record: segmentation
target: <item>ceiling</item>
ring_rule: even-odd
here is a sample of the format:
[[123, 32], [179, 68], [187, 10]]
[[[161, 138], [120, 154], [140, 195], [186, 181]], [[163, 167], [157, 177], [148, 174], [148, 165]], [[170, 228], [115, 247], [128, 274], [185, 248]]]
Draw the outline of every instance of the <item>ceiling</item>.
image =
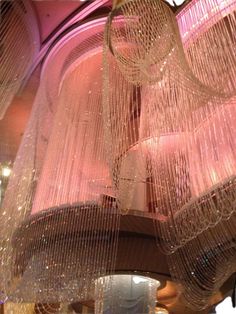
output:
[[45, 42], [45, 41], [60, 25], [67, 17], [84, 4], [84, 1], [72, 1], [35, 1], [33, 3], [37, 15], [39, 28], [41, 37], [41, 42]]

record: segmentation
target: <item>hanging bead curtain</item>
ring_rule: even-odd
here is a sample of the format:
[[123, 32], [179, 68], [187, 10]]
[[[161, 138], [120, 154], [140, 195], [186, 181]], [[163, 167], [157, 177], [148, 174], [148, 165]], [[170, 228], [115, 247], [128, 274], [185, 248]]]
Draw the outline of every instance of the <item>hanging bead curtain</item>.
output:
[[[4, 211], [1, 215], [5, 218], [1, 235], [5, 240], [2, 255], [4, 271], [2, 285], [2, 290], [8, 294], [10, 299], [17, 301], [49, 303], [66, 302], [71, 302], [90, 298], [93, 291], [93, 284], [95, 279], [112, 271], [116, 254], [117, 234], [119, 227], [119, 216], [116, 211], [108, 168], [105, 159], [101, 97], [101, 90], [102, 78], [101, 74], [102, 60], [101, 51], [78, 61], [64, 74], [64, 80], [61, 86], [59, 96], [55, 99], [53, 115], [47, 102], [39, 104], [46, 89], [41, 90], [35, 104], [35, 109], [16, 161], [12, 178], [3, 205]], [[12, 199], [13, 192], [17, 197]], [[41, 117], [38, 111], [40, 107]], [[45, 125], [51, 128], [45, 129]], [[9, 223], [12, 227], [9, 231]]]
[[[35, 189], [46, 149], [50, 131], [50, 126], [52, 122], [52, 116], [48, 108], [47, 98], [45, 95], [43, 83], [37, 93], [32, 111], [22, 142], [18, 151], [10, 179], [1, 208], [1, 213], [2, 229], [0, 234], [1, 240], [1, 282], [2, 300], [6, 301], [15, 291], [19, 292], [17, 288], [20, 275], [15, 273], [15, 267], [19, 267], [15, 263], [15, 255], [13, 247], [13, 238], [16, 231], [21, 223], [25, 218], [30, 216]], [[18, 296], [14, 301], [21, 301], [23, 296]], [[29, 293], [32, 290], [28, 290], [28, 295]]]
[[228, 0], [224, 1], [216, 0], [203, 0], [201, 1], [192, 1], [177, 17], [182, 36], [185, 46], [186, 55], [190, 66], [195, 75], [205, 84], [213, 88], [217, 91], [223, 92], [229, 96], [234, 96], [236, 92], [235, 77], [236, 75], [235, 70], [236, 58], [235, 49], [236, 41], [235, 37], [236, 19], [235, 13], [236, 5], [236, 0]]
[[[174, 17], [169, 8], [160, 1], [129, 1], [120, 8], [123, 17], [114, 18], [116, 13], [112, 12], [107, 24], [104, 57], [105, 62], [104, 87], [104, 114], [107, 121], [107, 136], [112, 144], [111, 155], [111, 168], [118, 195], [120, 200], [126, 199], [127, 206], [120, 206], [122, 211], [132, 207], [132, 201], [128, 202], [132, 198], [135, 182], [144, 182], [148, 183], [146, 195], [147, 210], [156, 213], [157, 220], [162, 222], [159, 227], [163, 241], [164, 250], [171, 252], [190, 238], [185, 233], [189, 231], [181, 228], [176, 235], [171, 235], [168, 230], [174, 227], [173, 215], [181, 209], [191, 198], [198, 195], [217, 182], [206, 182], [202, 178], [190, 173], [192, 151], [197, 147], [199, 140], [195, 134], [199, 129], [203, 129], [202, 122], [215, 114], [220, 114], [222, 106], [227, 100], [225, 96], [215, 93], [203, 85], [193, 76], [185, 60]], [[158, 43], [160, 47], [163, 40], [163, 46], [172, 47], [173, 53], [163, 55], [161, 63], [149, 58], [153, 45], [158, 56]], [[161, 20], [172, 35], [162, 37], [161, 32], [157, 37], [154, 26], [158, 24], [161, 30]], [[204, 143], [213, 136], [214, 129], [208, 129], [202, 139]], [[126, 57], [126, 50], [133, 38], [136, 40], [128, 57]], [[157, 82], [147, 80], [143, 72], [147, 70]], [[154, 23], [152, 29], [148, 20], [153, 21], [158, 17], [160, 23]], [[133, 67], [139, 66], [138, 72], [132, 72]], [[143, 67], [150, 63], [153, 69]], [[121, 49], [121, 53], [117, 55], [115, 50]], [[147, 44], [146, 50], [141, 46]], [[122, 188], [129, 185], [129, 189]], [[113, 24], [116, 19], [120, 21]], [[129, 73], [133, 73], [131, 78]]]
[[[168, 259], [174, 276], [184, 286], [185, 294], [194, 306], [199, 308], [206, 304], [209, 297], [230, 275], [235, 264], [232, 228], [229, 230], [224, 227], [224, 220], [229, 219], [233, 225], [235, 206], [235, 145], [234, 141], [235, 107], [234, 89], [229, 85], [232, 69], [225, 84], [225, 88], [221, 88], [223, 81], [219, 78], [217, 85], [209, 84], [210, 79], [204, 80], [204, 75], [198, 75], [199, 80], [192, 73], [184, 56], [175, 18], [168, 7], [161, 1], [136, 0], [125, 3], [110, 13], [106, 27], [106, 40], [104, 46], [104, 115], [107, 122], [106, 136], [112, 144], [110, 166], [121, 212], [136, 208], [134, 200], [137, 196], [137, 191], [142, 190], [143, 196], [142, 202], [143, 210], [148, 211], [153, 217], [157, 232], [157, 240], [166, 254], [176, 253]], [[226, 268], [218, 273], [218, 266], [211, 266], [218, 251], [218, 265], [223, 257], [228, 261]], [[191, 254], [189, 247], [193, 252], [199, 252], [198, 258], [203, 260], [209, 256], [215, 256], [211, 262], [204, 264], [196, 262], [194, 253]], [[198, 278], [190, 280], [192, 272], [196, 272], [196, 267], [205, 284], [199, 284]], [[222, 247], [226, 244], [233, 247], [229, 250], [218, 250], [218, 246]], [[203, 240], [210, 233], [212, 235], [207, 246]], [[228, 55], [232, 57], [232, 46], [228, 45]], [[222, 45], [219, 55], [226, 49], [226, 45]], [[215, 271], [214, 284], [210, 281]], [[215, 73], [220, 73], [221, 69], [217, 68]], [[207, 268], [211, 275], [205, 275]], [[183, 267], [187, 275], [183, 277]]]
[[[207, 222], [198, 211], [210, 214], [210, 227], [169, 257], [169, 263], [173, 277], [184, 285], [183, 296], [189, 306], [195, 309], [200, 309], [205, 307], [213, 292], [218, 290], [225, 281], [235, 270], [236, 257], [235, 236], [235, 154], [235, 144], [234, 140], [235, 134], [235, 76], [236, 67], [235, 56], [235, 30], [236, 24], [235, 15], [236, 1], [232, 0], [223, 2], [216, 0], [209, 1], [195, 1], [189, 4], [184, 11], [179, 14], [178, 19], [185, 43], [187, 57], [193, 71], [200, 80], [217, 91], [223, 91], [228, 98], [223, 107], [219, 110], [195, 132], [198, 145], [192, 151], [195, 160], [192, 169], [205, 175], [198, 175], [198, 183], [194, 188], [202, 192], [200, 197], [192, 201], [190, 207], [195, 210], [195, 219], [189, 221], [187, 211], [185, 219], [181, 219], [180, 224], [184, 222], [188, 223], [193, 235], [200, 225], [202, 230], [206, 227]], [[199, 189], [204, 180], [204, 185], [212, 186], [206, 194], [204, 188]], [[215, 185], [216, 181], [220, 183]], [[212, 201], [208, 202], [210, 197]], [[197, 32], [194, 28], [198, 28]]]
[[0, 1], [0, 119], [2, 119], [13, 98], [18, 91], [34, 61], [39, 48], [39, 37], [36, 20], [31, 3], [27, 0], [15, 0], [13, 1], [5, 0]]
[[[104, 110], [105, 118], [108, 122], [107, 135], [112, 144], [112, 148], [110, 152], [113, 177], [119, 196], [119, 203], [126, 199], [126, 203], [120, 206], [121, 210], [126, 210], [132, 207], [131, 195], [135, 188], [133, 182], [139, 182], [140, 186], [150, 175], [150, 167], [146, 168], [142, 160], [141, 155], [146, 155], [151, 148], [147, 143], [151, 141], [158, 145], [160, 133], [181, 132], [186, 137], [183, 131], [189, 132], [193, 126], [187, 121], [189, 125], [184, 128], [182, 120], [187, 120], [192, 110], [209, 103], [209, 99], [216, 101], [212, 91], [204, 87], [192, 74], [185, 59], [177, 25], [169, 8], [160, 1], [129, 1], [119, 8], [111, 12], [106, 27], [106, 40], [104, 50]], [[134, 147], [139, 142], [140, 155]], [[142, 163], [141, 169], [137, 170]], [[135, 167], [138, 162], [139, 166]]]

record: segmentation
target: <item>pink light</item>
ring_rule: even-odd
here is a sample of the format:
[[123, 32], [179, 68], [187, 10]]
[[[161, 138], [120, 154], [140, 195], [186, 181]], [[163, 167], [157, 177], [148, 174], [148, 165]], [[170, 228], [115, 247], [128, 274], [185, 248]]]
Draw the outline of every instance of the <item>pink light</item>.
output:
[[163, 134], [158, 137], [148, 138], [132, 147], [131, 151], [136, 151], [137, 153], [141, 150], [144, 157], [149, 159], [158, 172], [163, 169], [168, 177], [169, 172], [168, 167], [176, 167], [171, 163], [173, 156], [180, 154], [184, 154], [189, 165], [186, 170], [189, 172], [190, 186], [192, 197], [198, 197], [203, 193], [209, 190], [214, 186], [223, 182], [236, 174], [236, 165], [234, 147], [236, 147], [236, 131], [234, 126], [236, 125], [236, 117], [235, 98], [232, 98], [229, 102], [224, 104], [224, 106], [220, 108], [210, 117], [200, 125], [197, 129], [190, 133], [186, 132]]
[[177, 20], [182, 40], [185, 45], [189, 45], [189, 42], [195, 39], [202, 33], [203, 33], [223, 17], [232, 12], [236, 7], [236, 0], [192, 0], [177, 16]]
[[236, 120], [236, 112], [234, 100], [233, 98], [231, 103], [225, 104], [224, 108], [216, 112], [216, 114], [208, 119], [202, 125], [194, 134], [194, 144], [192, 147], [190, 157], [190, 175], [193, 195], [199, 196], [199, 195], [213, 186], [236, 174], [236, 165], [234, 153], [236, 134], [235, 128]]
[[[219, 6], [213, 6], [213, 1], [209, 2], [205, 1], [203, 7], [203, 1], [192, 1], [177, 17], [184, 43], [187, 44], [200, 32], [196, 33], [196, 29], [204, 31], [212, 24], [208, 24], [216, 21], [216, 17], [219, 19], [234, 6], [236, 7], [236, 0], [223, 1], [220, 5], [218, 0], [214, 0], [214, 3]], [[206, 159], [205, 168], [203, 169], [198, 169], [197, 166], [191, 168], [191, 188], [193, 195], [199, 195], [201, 192], [224, 179], [229, 175], [232, 175], [235, 168], [235, 165], [233, 161], [232, 153], [229, 153], [229, 145], [225, 143], [222, 150], [226, 152], [221, 154], [220, 160], [224, 165], [223, 170], [219, 168], [219, 164], [207, 158], [209, 157], [206, 153], [204, 157]], [[60, 52], [63, 49], [67, 46], [74, 47], [72, 41], [78, 38], [85, 39], [103, 29], [106, 19], [107, 18], [99, 18], [101, 19], [94, 20], [80, 26], [64, 36], [52, 49], [44, 65], [42, 73], [42, 81], [44, 77], [51, 77], [50, 72], [51, 61], [54, 63]], [[173, 151], [178, 150], [179, 143], [183, 143], [183, 137], [187, 138], [187, 134], [167, 134], [159, 138], [147, 139], [143, 142], [141, 146], [144, 151], [151, 151], [153, 156], [156, 156], [161, 149], [169, 156]], [[200, 175], [195, 177], [196, 168], [200, 174], [205, 170], [208, 175], [208, 181], [203, 183]], [[202, 138], [202, 144], [204, 145], [203, 141], [209, 141], [200, 133], [204, 132], [202, 128], [198, 133], [199, 138]], [[192, 162], [196, 165], [198, 157], [196, 157]], [[88, 165], [87, 169], [92, 169], [92, 165]], [[99, 182], [99, 176], [94, 178]], [[210, 128], [209, 125], [205, 125], [205, 128]], [[219, 123], [224, 123], [220, 119]], [[78, 41], [76, 40], [76, 45], [78, 45]], [[91, 53], [89, 51], [86, 56]], [[231, 111], [231, 116], [234, 115]], [[195, 19], [197, 22], [194, 24]], [[54, 65], [52, 68], [55, 69]], [[109, 186], [110, 182], [107, 183]], [[54, 204], [49, 204], [53, 206]]]
[[[111, 195], [111, 181], [108, 168], [104, 159], [103, 138], [101, 123], [102, 119], [100, 114], [101, 102], [101, 90], [102, 78], [100, 69], [102, 65], [101, 60], [101, 53], [99, 53], [81, 62], [73, 72], [68, 72], [65, 81], [67, 88], [63, 87], [59, 97], [59, 101], [51, 136], [47, 150], [41, 175], [37, 188], [33, 207], [32, 214], [48, 208], [69, 204], [93, 202], [97, 204], [101, 201], [102, 195]], [[78, 87], [80, 77], [83, 83]], [[69, 85], [70, 93], [66, 94]]]

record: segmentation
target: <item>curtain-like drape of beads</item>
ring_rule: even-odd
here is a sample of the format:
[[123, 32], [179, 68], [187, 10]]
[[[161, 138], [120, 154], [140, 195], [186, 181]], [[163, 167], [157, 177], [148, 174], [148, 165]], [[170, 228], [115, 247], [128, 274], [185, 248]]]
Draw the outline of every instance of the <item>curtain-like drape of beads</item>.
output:
[[18, 301], [48, 303], [72, 302], [89, 299], [93, 294], [94, 280], [99, 277], [110, 273], [114, 267], [119, 226], [119, 216], [114, 202], [113, 193], [109, 171], [106, 161], [104, 145], [102, 107], [102, 77], [101, 73], [102, 63], [102, 55], [101, 50], [96, 53], [89, 54], [83, 58], [79, 53], [77, 63], [71, 63], [67, 70], [63, 72], [63, 78], [57, 96], [52, 104], [48, 101], [47, 90], [42, 80], [28, 127], [18, 153], [2, 208], [3, 227], [1, 231], [2, 245], [1, 257], [3, 262], [1, 266], [2, 270], [1, 288], [11, 300]]
[[33, 12], [32, 4], [27, 0], [20, 0], [12, 1], [4, 0], [0, 2], [0, 119], [2, 119], [9, 105], [21, 86], [28, 72], [32, 66], [39, 49], [39, 38], [38, 27], [34, 11]]
[[[157, 240], [164, 252], [169, 255], [169, 264], [175, 279], [182, 283], [185, 297], [193, 307], [200, 308], [206, 305], [208, 298], [232, 273], [235, 265], [233, 228], [226, 226], [234, 223], [235, 199], [235, 145], [234, 140], [235, 108], [236, 100], [234, 87], [232, 83], [235, 67], [233, 48], [234, 40], [232, 34], [234, 17], [228, 17], [211, 26], [203, 36], [198, 38], [199, 44], [194, 42], [186, 48], [186, 59], [175, 17], [167, 5], [160, 1], [137, 0], [128, 1], [114, 9], [108, 17], [104, 47], [104, 115], [106, 122], [106, 136], [111, 146], [110, 153], [110, 167], [116, 192], [117, 199], [121, 212], [142, 208], [153, 216], [157, 234]], [[228, 261], [222, 271], [218, 268], [224, 258]], [[141, 207], [134, 200], [141, 195]], [[211, 261], [207, 263], [195, 261], [206, 259]], [[214, 55], [212, 62], [208, 61], [210, 54]], [[202, 47], [207, 44], [208, 55]], [[218, 44], [217, 48], [213, 43], [213, 39]], [[224, 63], [220, 58], [224, 54]]]

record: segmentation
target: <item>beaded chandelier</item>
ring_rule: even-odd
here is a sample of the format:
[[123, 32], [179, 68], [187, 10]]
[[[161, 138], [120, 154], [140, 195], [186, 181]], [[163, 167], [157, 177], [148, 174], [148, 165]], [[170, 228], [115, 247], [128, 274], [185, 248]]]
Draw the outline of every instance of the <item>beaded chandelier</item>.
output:
[[[168, 259], [173, 277], [182, 284], [185, 300], [196, 309], [204, 307], [210, 297], [234, 271], [236, 263], [233, 226], [235, 207], [235, 172], [236, 168], [235, 149], [235, 108], [236, 100], [233, 80], [235, 68], [232, 33], [235, 27], [234, 18], [229, 17], [218, 25], [208, 30], [208, 34], [188, 48], [187, 55], [191, 59], [191, 63], [186, 59], [175, 18], [168, 6], [161, 1], [137, 0], [124, 2], [110, 13], [105, 31], [104, 56], [104, 115], [107, 122], [106, 135], [111, 146], [110, 153], [110, 167], [120, 211], [124, 213], [142, 208], [151, 214], [156, 228], [157, 241], [164, 252], [169, 255]], [[209, 60], [202, 51], [202, 46], [206, 45], [207, 38], [210, 38], [207, 48], [218, 62], [207, 67]], [[218, 49], [212, 44], [216, 38], [213, 34], [220, 37]], [[212, 81], [208, 74], [209, 68], [216, 79]], [[232, 69], [228, 70], [227, 55]], [[225, 51], [224, 62], [219, 61]], [[201, 55], [195, 59], [192, 54]], [[223, 267], [221, 261], [227, 261]], [[136, 198], [141, 199], [137, 205]], [[220, 75], [224, 72], [224, 80]]]
[[[11, 301], [18, 302], [22, 301], [26, 302], [47, 303], [73, 302], [90, 299], [93, 292], [94, 280], [112, 271], [116, 254], [119, 217], [113, 198], [110, 175], [105, 156], [102, 111], [102, 77], [101, 73], [102, 61], [102, 53], [83, 55], [92, 42], [85, 42], [82, 51], [75, 46], [78, 62], [69, 64], [73, 56], [65, 60], [63, 78], [54, 102], [50, 103], [45, 86], [45, 80], [42, 80], [35, 102], [31, 118], [19, 151], [16, 160], [3, 204], [2, 214], [4, 228], [0, 231], [3, 241], [1, 255], [2, 264], [1, 289]], [[94, 45], [101, 43], [101, 36], [93, 40]], [[13, 193], [16, 197], [12, 198]]]
[[[230, 4], [224, 7], [219, 0], [193, 1], [175, 17], [169, 6], [163, 0], [119, 0], [109, 15], [103, 36], [104, 22], [93, 20], [74, 28], [53, 47], [45, 61], [39, 88], [28, 125], [16, 158], [1, 210], [0, 284], [2, 301], [38, 303], [37, 309], [51, 311], [51, 304], [68, 303], [91, 299], [95, 296], [98, 313], [106, 297], [113, 298], [115, 289], [107, 278], [116, 271], [118, 245], [125, 248], [120, 257], [133, 261], [132, 236], [137, 232], [135, 243], [143, 243], [137, 250], [139, 257], [145, 255], [150, 237], [166, 255], [172, 278], [179, 283], [184, 302], [195, 310], [205, 308], [210, 298], [235, 271], [236, 263], [235, 231], [236, 137], [236, 93], [235, 76], [236, 72], [235, 39], [236, 23], [235, 16], [236, 0], [229, 0]], [[3, 73], [8, 73], [4, 88], [4, 112], [8, 105], [8, 97], [12, 98], [29, 69], [24, 57], [28, 52], [32, 61], [36, 44], [27, 32], [22, 33], [22, 40], [15, 41], [22, 51], [22, 64], [14, 64], [15, 56], [4, 54]], [[7, 21], [20, 4], [28, 1], [14, 1], [3, 19], [7, 34], [8, 26]], [[147, 237], [144, 242], [139, 242], [138, 233], [142, 219], [146, 221]], [[131, 272], [135, 270], [134, 265], [146, 267], [142, 261], [130, 265]], [[14, 17], [14, 27], [18, 27], [22, 21]], [[10, 34], [4, 37], [10, 48]], [[25, 46], [29, 40], [31, 49]]]

